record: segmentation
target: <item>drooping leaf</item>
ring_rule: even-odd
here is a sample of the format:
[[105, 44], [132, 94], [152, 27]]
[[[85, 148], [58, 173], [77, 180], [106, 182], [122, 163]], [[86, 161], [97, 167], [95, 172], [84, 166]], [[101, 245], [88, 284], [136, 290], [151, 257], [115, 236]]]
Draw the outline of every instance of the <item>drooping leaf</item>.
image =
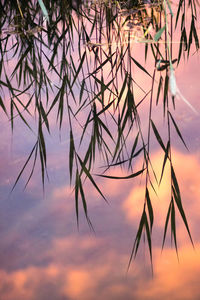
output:
[[78, 154], [77, 156], [83, 171], [85, 174], [89, 179], [96, 189], [106, 202], [107, 202], [106, 198], [105, 197], [97, 185], [90, 173], [86, 166], [83, 162], [79, 156]]
[[165, 154], [163, 162], [161, 174], [159, 184], [160, 186], [163, 176], [165, 167], [167, 160], [169, 156], [170, 145], [170, 141], [168, 141], [167, 146], [165, 152]]
[[137, 253], [141, 238], [142, 234], [145, 224], [146, 218], [146, 213], [144, 209], [140, 220], [140, 221], [136, 236], [134, 242], [131, 254], [128, 265], [128, 268], [126, 269], [129, 269], [132, 259], [135, 258], [135, 257]]
[[152, 231], [154, 219], [154, 216], [153, 209], [150, 198], [148, 188], [146, 188], [146, 198], [148, 210], [149, 215], [150, 225], [151, 233]]
[[164, 232], [162, 246], [162, 250], [164, 247], [165, 242], [168, 226], [168, 225], [171, 213], [172, 202], [170, 200], [170, 203], [167, 214], [165, 222]]
[[137, 66], [138, 67], [149, 76], [152, 78], [151, 74], [135, 59], [131, 56], [131, 58], [133, 61]]
[[171, 207], [171, 227], [172, 237], [174, 240], [175, 248], [178, 255], [177, 239], [176, 236], [176, 223], [175, 210], [173, 198], [172, 196]]
[[97, 174], [97, 176], [98, 176], [111, 179], [130, 179], [138, 176], [143, 173], [145, 169], [143, 169], [139, 171], [130, 175], [126, 176], [112, 176], [100, 174]]
[[153, 131], [158, 142], [164, 151], [165, 153], [166, 150], [163, 142], [157, 129], [153, 121], [151, 119], [151, 123]]
[[190, 231], [187, 220], [182, 204], [180, 192], [178, 184], [175, 173], [173, 167], [174, 166], [171, 166], [172, 184], [172, 190], [174, 198], [175, 201], [181, 216], [186, 228], [191, 242], [194, 248], [194, 245]]
[[171, 113], [168, 111], [169, 114], [173, 123], [177, 133], [178, 134], [180, 138], [187, 150], [188, 150], [188, 148], [184, 140], [178, 127]]
[[160, 38], [165, 30], [166, 26], [165, 24], [155, 35], [154, 37], [154, 41], [157, 42]]
[[75, 151], [74, 142], [73, 133], [71, 129], [70, 130], [70, 143], [69, 158], [69, 167], [70, 179], [70, 183], [71, 185], [72, 177], [73, 166]]

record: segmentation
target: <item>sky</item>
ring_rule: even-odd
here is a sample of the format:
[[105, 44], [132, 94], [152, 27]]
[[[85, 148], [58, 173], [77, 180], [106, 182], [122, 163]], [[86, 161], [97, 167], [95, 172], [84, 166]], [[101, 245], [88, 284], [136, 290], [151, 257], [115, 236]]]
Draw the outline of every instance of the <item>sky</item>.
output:
[[[45, 190], [43, 194], [39, 164], [37, 166], [33, 176], [27, 188], [23, 190], [28, 174], [28, 169], [12, 193], [10, 192], [19, 172], [29, 153], [34, 142], [34, 136], [18, 121], [12, 134], [6, 117], [2, 115], [0, 121], [2, 130], [0, 148], [0, 240], [0, 300], [28, 300], [50, 300], [98, 300], [102, 299], [119, 300], [155, 300], [159, 299], [184, 300], [198, 300], [200, 295], [199, 277], [200, 273], [200, 239], [199, 235], [200, 213], [200, 172], [200, 145], [199, 130], [200, 120], [181, 99], [177, 99], [177, 107], [174, 115], [190, 151], [187, 151], [181, 143], [176, 132], [172, 130], [173, 152], [173, 161], [180, 186], [183, 204], [187, 217], [194, 243], [194, 249], [190, 241], [183, 223], [177, 210], [177, 224], [178, 258], [174, 248], [170, 243], [170, 234], [168, 233], [165, 247], [161, 252], [164, 225], [170, 198], [169, 184], [170, 180], [170, 172], [168, 164], [160, 187], [156, 187], [157, 195], [150, 189], [150, 194], [155, 215], [155, 221], [152, 238], [153, 244], [153, 277], [147, 242], [142, 240], [136, 259], [132, 261], [130, 268], [127, 273], [127, 268], [144, 201], [144, 180], [108, 180], [100, 178], [96, 179], [108, 200], [108, 205], [91, 186], [87, 181], [85, 184], [89, 213], [95, 232], [91, 231], [81, 209], [79, 231], [76, 222], [75, 207], [72, 189], [69, 184], [68, 165], [68, 144], [63, 137], [61, 142], [53, 115], [52, 120], [53, 127], [52, 136], [47, 138], [49, 180], [45, 185]], [[199, 91], [199, 58], [195, 55], [190, 57], [188, 62], [183, 62], [175, 73], [178, 87], [185, 98], [189, 100], [200, 114]], [[164, 156], [155, 141], [151, 151], [152, 163], [158, 176], [161, 172], [161, 167]], [[163, 134], [166, 125], [162, 122], [161, 109], [161, 104], [154, 113], [154, 117]], [[123, 176], [124, 172], [117, 168], [112, 170], [112, 175]], [[142, 165], [139, 159], [136, 163], [136, 170]]]

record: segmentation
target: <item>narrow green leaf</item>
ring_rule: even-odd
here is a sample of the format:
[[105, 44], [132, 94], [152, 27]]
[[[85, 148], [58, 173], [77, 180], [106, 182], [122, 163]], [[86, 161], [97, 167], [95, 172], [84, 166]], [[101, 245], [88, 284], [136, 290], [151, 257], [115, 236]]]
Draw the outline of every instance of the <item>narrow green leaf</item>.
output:
[[167, 4], [172, 18], [173, 17], [174, 17], [173, 11], [172, 10], [171, 5], [169, 1], [170, 0], [167, 0]]
[[183, 221], [189, 236], [191, 242], [194, 248], [194, 245], [191, 233], [189, 227], [185, 213], [183, 208], [181, 199], [178, 196], [174, 188], [175, 187], [172, 187], [173, 193], [174, 198], [178, 209]]
[[149, 194], [148, 188], [146, 188], [146, 197], [148, 210], [150, 223], [151, 233], [152, 231], [154, 219], [153, 209], [152, 206]]
[[145, 216], [145, 222], [146, 234], [148, 243], [150, 258], [151, 262], [151, 266], [153, 266], [152, 261], [152, 247], [151, 238], [151, 234], [147, 218], [146, 214]]
[[151, 121], [152, 129], [153, 129], [155, 136], [158, 142], [164, 151], [165, 153], [166, 150], [164, 144], [156, 127], [152, 120]]
[[49, 23], [49, 18], [47, 10], [42, 0], [38, 0], [40, 6], [42, 10], [43, 14], [45, 18], [45, 20], [46, 18]]
[[85, 84], [85, 79], [83, 79], [81, 85], [80, 93], [79, 98], [79, 104], [81, 104], [84, 90]]
[[110, 108], [110, 106], [114, 103], [115, 99], [112, 101], [107, 105], [99, 112], [92, 118], [88, 121], [90, 122], [94, 120], [94, 118], [96, 118]]
[[135, 139], [131, 152], [130, 160], [129, 161], [129, 169], [131, 166], [133, 156], [134, 158], [134, 153], [137, 146], [139, 135], [139, 131]]
[[120, 165], [124, 165], [125, 163], [129, 161], [129, 162], [133, 160], [132, 159], [136, 157], [143, 151], [145, 147], [141, 147], [137, 152], [130, 157], [130, 158], [118, 161], [116, 163], [108, 164], [107, 166], [103, 166], [108, 168]]
[[72, 131], [70, 128], [70, 143], [69, 158], [69, 163], [70, 179], [70, 185], [71, 183], [72, 178], [73, 164], [75, 151], [73, 150], [75, 150], [74, 145], [74, 140]]
[[175, 201], [181, 215], [183, 221], [187, 230], [189, 236], [192, 244], [194, 248], [194, 246], [191, 234], [189, 228], [187, 220], [185, 214], [182, 204], [180, 192], [178, 184], [173, 167], [172, 165], [171, 167], [172, 185], [172, 190], [174, 198]]
[[121, 100], [123, 94], [126, 87], [128, 75], [128, 73], [127, 71], [123, 82], [123, 83], [122, 87], [120, 91], [120, 93], [117, 101], [116, 110], [117, 108], [118, 107]]
[[130, 175], [122, 177], [118, 176], [120, 177], [114, 176], [110, 176], [101, 174], [97, 174], [97, 176], [98, 176], [111, 179], [130, 179], [138, 176], [142, 173], [143, 173], [145, 169], [143, 169], [139, 171]]
[[[73, 86], [76, 80], [81, 69], [86, 56], [86, 51], [85, 51], [82, 56], [81, 59], [80, 63], [76, 72], [75, 76], [73, 77], [73, 81], [71, 85], [71, 88]], [[71, 58], [72, 60], [72, 57]]]
[[46, 126], [49, 133], [50, 133], [49, 122], [48, 121], [47, 114], [45, 112], [44, 108], [42, 104], [42, 102], [40, 102], [40, 108], [41, 114]]
[[43, 189], [44, 187], [44, 178], [45, 180], [44, 174], [46, 170], [46, 161], [47, 163], [46, 156], [46, 148], [44, 136], [43, 137], [42, 124], [41, 119], [39, 119], [38, 133], [39, 147], [40, 159], [41, 167], [42, 177]]
[[107, 203], [107, 201], [105, 197], [102, 193], [101, 191], [95, 182], [89, 171], [86, 166], [83, 162], [79, 156], [80, 155], [77, 155], [81, 166], [82, 168], [82, 169], [91, 182], [99, 193], [103, 198]]
[[103, 68], [103, 67], [107, 62], [111, 61], [112, 56], [117, 52], [115, 52], [113, 53], [99, 65], [90, 75], [92, 75], [96, 74], [99, 70]]
[[160, 93], [161, 90], [163, 85], [163, 78], [164, 77], [160, 76], [159, 84], [158, 88], [156, 101], [156, 105], [158, 105]]
[[88, 212], [87, 211], [87, 203], [85, 197], [84, 190], [83, 190], [81, 178], [79, 178], [79, 184], [80, 192], [82, 200], [82, 205], [83, 203], [84, 212], [87, 219]]
[[163, 235], [162, 250], [164, 247], [166, 236], [167, 231], [169, 220], [169, 219], [171, 212], [172, 203], [171, 201], [168, 209], [167, 216], [165, 222], [164, 235]]
[[163, 106], [163, 110], [165, 116], [165, 114], [167, 103], [168, 96], [169, 84], [169, 77], [167, 73], [165, 77], [164, 90], [164, 95]]
[[157, 42], [160, 38], [163, 32], [165, 31], [166, 25], [165, 25], [155, 34], [154, 39], [154, 41]]
[[[112, 78], [108, 84], [104, 84], [104, 82], [103, 82], [95, 76], [92, 74], [91, 75], [95, 80], [95, 81], [101, 85], [105, 91], [107, 90], [112, 94], [117, 97], [117, 95], [113, 92], [112, 88], [109, 88], [109, 85], [113, 82], [114, 78]], [[96, 95], [93, 100], [97, 98], [97, 95]], [[100, 91], [99, 95], [101, 95], [102, 91]]]
[[79, 191], [80, 181], [80, 177], [77, 169], [76, 173], [75, 188], [75, 201], [76, 215], [77, 225], [79, 229], [79, 208], [78, 197]]
[[13, 121], [14, 117], [13, 112], [14, 112], [13, 108], [15, 107], [16, 111], [17, 109], [18, 114], [22, 120], [31, 131], [33, 132], [32, 128], [30, 126], [26, 120], [25, 119], [23, 115], [20, 111], [18, 107], [15, 102], [16, 101], [11, 100], [11, 125], [13, 130]]
[[178, 127], [171, 113], [168, 111], [169, 114], [173, 123], [178, 135], [179, 135], [179, 136], [187, 150], [188, 150], [188, 148], [184, 140]]
[[172, 203], [171, 208], [171, 227], [172, 235], [174, 239], [175, 249], [176, 247], [176, 252], [178, 253], [177, 241], [176, 236], [176, 222], [175, 211], [173, 197], [171, 203]]
[[165, 167], [167, 160], [167, 159], [169, 156], [170, 142], [171, 141], [168, 141], [167, 146], [165, 152], [165, 154], [162, 167], [161, 175], [159, 183], [160, 186], [162, 179], [164, 172]]
[[200, 48], [198, 35], [196, 29], [195, 25], [194, 24], [193, 30], [193, 34], [195, 41], [196, 49], [198, 50]]
[[131, 56], [131, 58], [136, 65], [143, 71], [152, 78], [151, 74], [137, 61]]
[[7, 112], [3, 101], [1, 95], [0, 98], [0, 105], [5, 113], [7, 114]]
[[137, 253], [140, 242], [143, 229], [145, 224], [146, 216], [145, 210], [144, 209], [141, 217], [140, 222], [136, 236], [134, 242], [131, 254], [128, 265], [127, 270], [129, 269], [131, 262], [134, 256], [135, 259]]
[[180, 200], [181, 198], [180, 191], [177, 179], [176, 180], [176, 176], [172, 165], [171, 166], [171, 170], [172, 182], [177, 195]]
[[38, 143], [36, 141], [36, 143], [32, 149], [25, 163], [16, 179], [14, 184], [11, 190], [11, 192], [13, 191], [19, 180], [25, 169], [33, 154], [36, 148]]

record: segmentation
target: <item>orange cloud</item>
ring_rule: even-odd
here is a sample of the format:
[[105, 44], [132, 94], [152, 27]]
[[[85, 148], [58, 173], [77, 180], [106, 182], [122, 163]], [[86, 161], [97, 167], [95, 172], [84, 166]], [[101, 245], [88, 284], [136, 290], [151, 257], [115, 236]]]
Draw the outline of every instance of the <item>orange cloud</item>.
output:
[[[200, 174], [198, 171], [200, 167], [200, 163], [198, 157], [194, 155], [190, 154], [183, 154], [174, 149], [172, 156], [173, 163], [176, 174], [181, 192], [182, 198], [183, 206], [190, 222], [188, 222], [192, 224], [192, 220], [195, 215], [199, 214], [200, 204], [198, 200], [200, 196]], [[151, 197], [155, 215], [156, 226], [163, 228], [170, 200], [170, 166], [171, 165], [167, 164], [165, 169], [164, 176], [162, 182], [159, 187], [156, 182], [152, 176], [152, 181], [158, 196], [157, 197], [150, 187], [150, 197]], [[140, 217], [142, 212], [144, 201], [145, 194], [145, 190], [144, 185], [138, 185], [133, 187], [128, 196], [122, 205], [122, 208], [125, 214], [128, 221], [132, 222]], [[163, 153], [157, 151], [152, 157], [152, 162], [153, 166], [158, 178], [160, 178], [163, 160]]]
[[147, 274], [144, 267], [144, 260], [137, 260], [133, 263], [126, 279], [125, 270], [125, 266], [127, 265], [129, 254], [120, 253], [117, 249], [108, 249], [105, 251], [101, 251], [101, 255], [94, 255], [97, 250], [105, 248], [106, 241], [94, 238], [88, 237], [66, 238], [61, 238], [54, 241], [48, 255], [52, 256], [51, 263], [43, 266], [30, 266], [23, 269], [15, 270], [9, 272], [0, 270], [0, 288], [1, 300], [13, 300], [18, 299], [22, 300], [65, 299], [80, 300], [78, 299], [89, 300], [115, 299], [124, 300], [151, 300], [160, 299], [167, 300], [170, 298], [174, 300], [198, 300], [200, 289], [199, 285], [200, 267], [200, 244], [196, 245], [196, 252], [191, 247], [186, 245], [179, 250], [180, 262], [179, 264], [174, 249], [166, 249], [161, 256], [160, 249], [155, 249], [154, 254], [154, 279]]
[[165, 300], [169, 299], [178, 300], [178, 299], [185, 300], [190, 300], [199, 299], [200, 291], [199, 285], [200, 267], [200, 248], [198, 243], [196, 251], [190, 246], [185, 246], [180, 249], [179, 252], [180, 261], [178, 262], [176, 254], [174, 250], [170, 249], [165, 250], [161, 256], [158, 249], [154, 262], [154, 278], [146, 283], [144, 288], [139, 289], [137, 295], [137, 299], [146, 299], [150, 300], [157, 299], [161, 299]]

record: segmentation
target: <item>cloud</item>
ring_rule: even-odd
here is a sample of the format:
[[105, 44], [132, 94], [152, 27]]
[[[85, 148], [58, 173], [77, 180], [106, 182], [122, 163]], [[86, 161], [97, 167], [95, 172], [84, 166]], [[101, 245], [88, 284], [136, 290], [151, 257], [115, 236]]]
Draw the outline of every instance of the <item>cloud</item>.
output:
[[160, 255], [158, 249], [154, 263], [155, 268], [154, 278], [151, 280], [149, 280], [144, 289], [139, 289], [137, 294], [137, 298], [141, 300], [163, 299], [184, 300], [195, 300], [199, 299], [200, 291], [199, 283], [200, 269], [200, 249], [198, 244], [195, 252], [191, 246], [186, 245], [179, 250], [180, 261], [178, 262], [176, 254], [173, 249], [167, 249]]
[[87, 236], [83, 238], [61, 238], [54, 241], [49, 252], [51, 256], [51, 262], [43, 266], [31, 266], [8, 272], [0, 269], [0, 288], [1, 300], [13, 300], [17, 299], [42, 300], [46, 299], [53, 300], [60, 300], [64, 299], [69, 300], [94, 300], [108, 299], [119, 300], [155, 300], [159, 299], [168, 300], [169, 298], [173, 300], [198, 300], [200, 289], [199, 285], [200, 267], [200, 244], [196, 244], [196, 251], [190, 246], [186, 245], [180, 248], [179, 254], [180, 262], [177, 261], [176, 252], [172, 249], [165, 249], [161, 256], [159, 248], [154, 250], [154, 278], [151, 277], [144, 266], [144, 259], [136, 260], [133, 264], [127, 276], [124, 267], [127, 263], [129, 254], [118, 253], [117, 249], [109, 249], [101, 252], [102, 246], [106, 244], [106, 241]]
[[30, 299], [28, 300], [41, 299], [68, 299], [72, 300], [85, 299], [102, 299], [103, 295], [111, 295], [111, 300], [113, 292], [116, 296], [118, 292], [124, 290], [125, 276], [121, 271], [122, 267], [128, 259], [123, 255], [118, 256], [115, 251], [107, 249], [100, 255], [96, 256], [105, 241], [87, 236], [83, 238], [81, 237], [62, 238], [54, 240], [48, 254], [51, 258], [51, 262], [45, 265], [35, 266], [30, 266], [11, 271], [0, 270], [0, 288], [1, 300]]
[[[172, 159], [181, 192], [183, 205], [190, 224], [194, 232], [198, 221], [199, 215], [200, 204], [198, 200], [200, 196], [200, 188], [199, 184], [200, 180], [200, 175], [198, 171], [200, 167], [200, 162], [197, 155], [191, 154], [184, 154], [173, 149]], [[154, 210], [155, 218], [155, 226], [163, 229], [171, 197], [170, 195], [171, 191], [170, 184], [171, 186], [170, 175], [170, 166], [168, 162], [165, 169], [163, 179], [160, 187], [152, 176], [152, 182], [158, 195], [156, 196], [153, 190], [149, 186], [150, 192], [150, 196]], [[145, 186], [142, 184], [133, 187], [126, 199], [122, 204], [122, 208], [128, 222], [138, 222], [142, 212], [144, 203], [145, 193]], [[159, 180], [161, 172], [163, 160], [163, 154], [159, 151], [152, 156], [152, 164]], [[177, 218], [179, 227], [178, 228], [183, 243], [186, 231], [179, 217]], [[178, 211], [176, 208], [177, 216], [180, 216]]]

